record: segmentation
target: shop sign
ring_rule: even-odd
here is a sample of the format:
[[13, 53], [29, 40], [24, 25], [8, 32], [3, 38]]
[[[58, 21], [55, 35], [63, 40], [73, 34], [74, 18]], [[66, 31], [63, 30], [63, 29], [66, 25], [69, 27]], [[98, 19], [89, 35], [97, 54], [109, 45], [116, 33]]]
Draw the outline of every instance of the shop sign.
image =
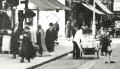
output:
[[116, 11], [120, 11], [120, 0], [116, 0], [114, 1], [113, 10]]

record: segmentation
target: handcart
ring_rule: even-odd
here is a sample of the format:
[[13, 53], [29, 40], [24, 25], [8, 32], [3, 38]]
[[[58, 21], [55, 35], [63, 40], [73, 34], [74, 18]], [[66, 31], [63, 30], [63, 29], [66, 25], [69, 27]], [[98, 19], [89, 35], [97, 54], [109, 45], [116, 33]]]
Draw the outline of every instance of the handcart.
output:
[[89, 38], [85, 38], [81, 40], [81, 46], [83, 51], [79, 52], [81, 53], [80, 56], [82, 59], [83, 54], [86, 55], [96, 55], [97, 57], [98, 58], [99, 58], [99, 54], [100, 46], [100, 41], [92, 38], [87, 37]]

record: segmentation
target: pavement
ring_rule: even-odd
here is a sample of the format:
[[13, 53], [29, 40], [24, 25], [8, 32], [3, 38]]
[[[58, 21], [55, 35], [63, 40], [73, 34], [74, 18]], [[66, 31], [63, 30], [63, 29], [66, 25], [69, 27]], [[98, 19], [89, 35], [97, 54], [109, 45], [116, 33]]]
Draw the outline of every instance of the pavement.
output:
[[34, 69], [36, 67], [47, 63], [57, 59], [71, 52], [72, 50], [72, 42], [67, 40], [65, 39], [67, 38], [60, 38], [58, 41], [59, 43], [60, 44], [55, 46], [55, 52], [51, 55], [53, 56], [48, 56], [48, 54], [47, 56], [48, 52], [44, 52], [44, 55], [41, 57], [35, 57], [34, 60], [33, 58], [29, 64], [27, 61], [26, 59], [24, 63], [20, 63], [20, 57], [19, 56], [15, 59], [10, 58], [13, 56], [10, 54], [0, 54], [0, 69]]

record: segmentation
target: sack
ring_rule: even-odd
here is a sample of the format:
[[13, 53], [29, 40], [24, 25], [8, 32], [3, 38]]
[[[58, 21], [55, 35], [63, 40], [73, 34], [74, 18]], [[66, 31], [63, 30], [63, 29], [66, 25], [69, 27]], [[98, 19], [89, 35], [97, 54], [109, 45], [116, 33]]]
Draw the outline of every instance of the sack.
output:
[[112, 50], [111, 46], [109, 46], [107, 47], [108, 51], [108, 52], [112, 52]]

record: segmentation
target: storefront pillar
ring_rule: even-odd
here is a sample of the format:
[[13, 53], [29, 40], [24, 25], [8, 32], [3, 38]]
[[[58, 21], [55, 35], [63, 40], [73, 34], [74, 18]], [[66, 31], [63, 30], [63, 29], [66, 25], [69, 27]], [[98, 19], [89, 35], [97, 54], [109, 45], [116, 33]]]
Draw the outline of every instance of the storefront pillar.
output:
[[[95, 16], [95, 12], [94, 10], [93, 13], [93, 17], [92, 30], [92, 34], [94, 38], [96, 34], [96, 21], [94, 20], [96, 20]], [[95, 0], [93, 0], [93, 5], [95, 11], [95, 9]]]

